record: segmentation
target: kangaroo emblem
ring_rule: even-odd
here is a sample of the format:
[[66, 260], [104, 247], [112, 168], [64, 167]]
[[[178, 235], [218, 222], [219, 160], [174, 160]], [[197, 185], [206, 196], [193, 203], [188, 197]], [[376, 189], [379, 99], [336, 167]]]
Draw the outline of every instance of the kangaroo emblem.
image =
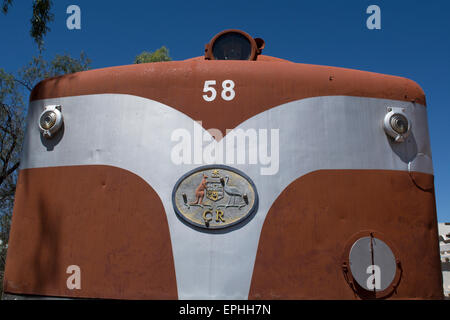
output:
[[203, 176], [203, 177], [198, 187], [196, 188], [195, 193], [195, 198], [196, 196], [195, 202], [191, 203], [191, 205], [198, 204], [198, 205], [202, 205], [205, 193], [207, 180], [208, 176], [207, 177], [204, 173]]
[[257, 209], [258, 203], [258, 196], [255, 185], [245, 174], [233, 168], [221, 165], [219, 166], [212, 165], [198, 168], [189, 172], [177, 181], [172, 194], [172, 199], [174, 208], [177, 215], [186, 222], [195, 226], [207, 229], [221, 229], [239, 223], [251, 215]]

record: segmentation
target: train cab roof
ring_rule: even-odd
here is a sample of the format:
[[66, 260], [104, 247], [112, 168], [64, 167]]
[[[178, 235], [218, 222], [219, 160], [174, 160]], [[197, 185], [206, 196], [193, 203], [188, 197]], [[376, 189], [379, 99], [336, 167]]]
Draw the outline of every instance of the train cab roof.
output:
[[230, 78], [253, 88], [251, 99], [258, 99], [254, 93], [262, 89], [265, 93], [261, 95], [263, 104], [275, 105], [267, 95], [277, 96], [276, 104], [309, 97], [338, 95], [388, 99], [406, 101], [426, 105], [425, 94], [421, 87], [415, 82], [406, 78], [364, 71], [335, 67], [296, 63], [286, 60], [261, 54], [266, 44], [262, 38], [254, 38], [241, 30], [231, 29], [219, 33], [206, 45], [204, 55], [181, 61], [136, 64], [92, 70], [44, 80], [35, 87], [30, 97], [30, 101], [52, 98], [93, 94], [112, 93], [130, 94], [153, 99], [172, 105], [177, 94], [173, 94], [173, 90], [186, 90], [197, 84], [202, 87], [205, 80], [224, 80]]

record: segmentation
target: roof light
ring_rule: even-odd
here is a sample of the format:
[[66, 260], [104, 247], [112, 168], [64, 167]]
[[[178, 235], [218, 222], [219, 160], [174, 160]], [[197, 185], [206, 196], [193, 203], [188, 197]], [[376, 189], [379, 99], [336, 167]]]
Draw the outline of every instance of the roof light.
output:
[[216, 35], [205, 48], [205, 59], [212, 60], [256, 60], [258, 55], [261, 54], [265, 44], [264, 40], [260, 38], [255, 39], [243, 31], [231, 29], [232, 30], [226, 30]]

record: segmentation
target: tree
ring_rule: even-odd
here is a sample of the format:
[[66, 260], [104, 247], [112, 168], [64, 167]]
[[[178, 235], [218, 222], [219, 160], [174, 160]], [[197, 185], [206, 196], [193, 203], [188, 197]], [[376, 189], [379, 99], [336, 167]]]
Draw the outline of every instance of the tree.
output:
[[164, 46], [162, 46], [162, 47], [153, 52], [149, 52], [145, 51], [143, 52], [135, 58], [134, 63], [137, 64], [146, 63], [157, 62], [170, 61], [172, 60], [169, 55], [169, 50]]
[[25, 98], [36, 84], [43, 79], [90, 69], [89, 68], [90, 61], [82, 51], [79, 59], [73, 58], [67, 54], [61, 55], [56, 55], [54, 59], [48, 62], [40, 55], [34, 58], [24, 67], [18, 71], [17, 76], [6, 72], [0, 68], [0, 294], [2, 291], [3, 273], [6, 257], [15, 191], [18, 174], [18, 168], [20, 165], [20, 156], [24, 133], [24, 117], [26, 109]]
[[19, 77], [15, 81], [19, 83], [30, 92], [35, 85], [41, 80], [62, 75], [88, 70], [91, 62], [84, 52], [81, 52], [79, 59], [73, 58], [68, 54], [60, 55], [56, 55], [52, 61], [48, 62], [41, 55], [32, 58], [30, 62], [18, 72]]
[[2, 287], [3, 273], [6, 260], [7, 245], [9, 238], [10, 225], [15, 189], [17, 178], [17, 169], [20, 164], [20, 150], [22, 145], [23, 135], [23, 99], [17, 84], [13, 76], [0, 69], [0, 281], [0, 288]]
[[[50, 29], [48, 26], [50, 22], [54, 20], [54, 15], [50, 12], [53, 5], [51, 0], [33, 0], [33, 9], [32, 13], [30, 34], [35, 41], [41, 50], [43, 43], [43, 38], [47, 33]], [[4, 14], [8, 13], [9, 9], [13, 2], [13, 0], [3, 0], [1, 10]]]
[[[17, 175], [17, 169], [20, 163], [19, 154], [22, 143], [23, 135], [22, 125], [23, 121], [23, 115], [21, 106], [23, 106], [23, 100], [13, 76], [6, 73], [0, 68], [0, 293], [2, 288], [3, 272], [6, 260], [6, 255], [14, 197]], [[17, 108], [11, 108], [10, 105], [17, 105]]]

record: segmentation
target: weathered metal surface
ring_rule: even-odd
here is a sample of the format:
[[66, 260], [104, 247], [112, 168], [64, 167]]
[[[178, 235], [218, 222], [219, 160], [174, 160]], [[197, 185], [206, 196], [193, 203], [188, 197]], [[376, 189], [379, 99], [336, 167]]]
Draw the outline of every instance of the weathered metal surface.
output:
[[46, 296], [42, 296], [22, 295], [18, 295], [4, 294], [2, 298], [2, 300], [47, 300], [72, 300], [73, 298], [50, 297]]
[[[8, 293], [62, 296], [133, 298], [154, 298], [161, 297], [148, 283], [153, 283], [170, 297], [185, 299], [239, 299], [265, 297], [290, 298], [356, 298], [342, 275], [341, 248], [352, 234], [369, 228], [385, 232], [400, 249], [406, 245], [396, 234], [405, 225], [416, 225], [415, 232], [427, 239], [415, 254], [431, 251], [431, 236], [436, 236], [433, 190], [425, 192], [416, 186], [432, 187], [432, 168], [424, 94], [418, 85], [407, 79], [344, 69], [296, 64], [260, 55], [257, 61], [206, 61], [202, 58], [186, 61], [119, 67], [85, 72], [41, 82], [32, 93], [20, 180], [28, 182], [18, 186], [6, 275]], [[180, 219], [173, 208], [172, 193], [179, 178], [207, 163], [174, 164], [171, 160], [172, 143], [171, 134], [180, 128], [193, 135], [197, 133], [214, 140], [208, 128], [244, 130], [253, 129], [279, 130], [279, 165], [274, 175], [262, 175], [260, 164], [226, 164], [243, 173], [254, 183], [259, 199], [258, 209], [251, 218], [223, 229], [207, 232], [192, 227]], [[99, 202], [99, 190], [90, 190], [89, 184], [99, 187], [92, 166], [98, 165], [122, 168], [141, 178], [146, 190], [137, 192], [135, 183], [124, 177], [110, 184], [113, 192]], [[404, 108], [413, 125], [411, 134], [403, 144], [393, 144], [381, 126], [388, 106]], [[368, 215], [353, 208], [343, 210], [347, 203], [371, 204], [376, 199], [394, 207], [399, 195], [406, 208], [417, 200], [422, 211], [410, 218], [395, 213], [396, 220], [377, 212]], [[63, 105], [65, 126], [53, 140], [43, 140], [36, 126], [44, 105]], [[218, 83], [233, 78], [236, 95], [232, 101], [217, 100], [212, 104], [202, 99], [204, 82], [214, 78]], [[431, 284], [418, 291], [416, 283], [402, 281], [398, 297], [436, 297], [434, 256], [424, 256], [428, 262]], [[88, 270], [82, 272], [85, 286], [79, 291], [65, 291], [65, 263], [72, 264], [89, 264]], [[327, 172], [317, 180], [309, 180], [309, 173], [331, 168], [345, 174], [349, 170], [363, 170], [362, 174], [349, 180], [355, 189], [333, 182], [334, 173]], [[123, 258], [108, 269], [100, 269], [106, 262], [100, 258], [123, 246]], [[226, 196], [217, 183], [204, 196], [209, 201], [223, 201]], [[79, 215], [85, 218], [76, 222], [76, 234], [67, 226], [60, 232], [61, 218]], [[401, 257], [406, 264], [405, 271], [420, 278], [417, 260]], [[113, 274], [121, 281], [133, 278], [134, 285], [115, 285], [107, 280]], [[159, 215], [129, 215], [138, 202], [140, 208]], [[119, 229], [122, 242], [105, 243]], [[43, 268], [34, 268], [37, 260], [42, 266], [52, 266], [50, 277]], [[320, 193], [311, 194], [318, 184], [330, 179], [332, 183], [320, 184]], [[319, 279], [334, 289], [321, 291]], [[307, 181], [299, 190], [291, 191], [298, 181]], [[366, 170], [379, 178], [364, 180]], [[273, 238], [267, 238], [267, 230], [280, 232]], [[141, 255], [149, 251], [153, 258], [143, 261]], [[308, 238], [312, 232], [323, 236], [320, 240]], [[315, 212], [327, 209], [328, 214], [320, 216]], [[320, 258], [317, 265], [310, 262], [316, 255]], [[58, 255], [51, 254], [54, 247], [61, 249]], [[328, 254], [336, 251], [336, 258], [330, 260]], [[224, 154], [237, 151], [224, 147]], [[274, 249], [279, 256], [266, 255]], [[89, 242], [95, 247], [83, 251]], [[368, 187], [373, 193], [360, 193]], [[127, 190], [127, 201], [120, 197]], [[155, 237], [142, 242], [143, 236]], [[224, 145], [231, 138], [223, 136]], [[158, 257], [155, 252], [164, 252], [163, 257]], [[283, 219], [273, 224], [274, 217]], [[305, 284], [300, 287], [293, 279]]]
[[[58, 297], [100, 298], [115, 299], [177, 299], [177, 290], [170, 237], [164, 209], [159, 198], [152, 188], [139, 177], [128, 171], [108, 166], [73, 166], [21, 170], [17, 186], [16, 197], [4, 283], [5, 292], [10, 293]], [[81, 270], [81, 290], [70, 290], [67, 286], [67, 268], [71, 265], [78, 265]]]
[[[195, 120], [202, 120], [204, 128], [219, 128], [225, 135], [226, 129], [234, 128], [251, 117], [277, 106], [301, 99], [324, 96], [347, 96], [377, 98], [413, 102], [422, 105], [426, 105], [424, 91], [413, 81], [404, 78], [341, 68], [292, 63], [275, 58], [271, 59], [265, 56], [260, 56], [257, 61], [206, 61], [202, 58], [185, 61], [143, 64], [108, 68], [73, 74], [69, 76], [46, 80], [38, 84], [31, 94], [30, 101], [44, 99], [110, 93], [133, 95], [157, 101], [181, 112]], [[215, 100], [213, 107], [202, 98], [202, 91], [205, 80], [215, 79], [218, 83], [231, 78], [236, 84], [238, 93], [232, 101]], [[334, 76], [333, 80], [329, 81], [330, 75]]]
[[[350, 249], [357, 239], [370, 234], [361, 230], [375, 230], [375, 236], [388, 243], [400, 265], [401, 270], [391, 284], [396, 285], [379, 297], [395, 299], [442, 299], [442, 279], [440, 271], [439, 251], [435, 231], [437, 226], [434, 193], [421, 190], [412, 182], [407, 172], [378, 170], [324, 170], [311, 173], [300, 178], [286, 188], [271, 208], [268, 214], [262, 230], [249, 295], [250, 299], [370, 299], [378, 298], [365, 290], [351, 289], [342, 270], [343, 262], [348, 260]], [[417, 173], [423, 179], [433, 180], [433, 175]], [[391, 200], [395, 193], [395, 201]], [[378, 237], [377, 232], [383, 233]]]

